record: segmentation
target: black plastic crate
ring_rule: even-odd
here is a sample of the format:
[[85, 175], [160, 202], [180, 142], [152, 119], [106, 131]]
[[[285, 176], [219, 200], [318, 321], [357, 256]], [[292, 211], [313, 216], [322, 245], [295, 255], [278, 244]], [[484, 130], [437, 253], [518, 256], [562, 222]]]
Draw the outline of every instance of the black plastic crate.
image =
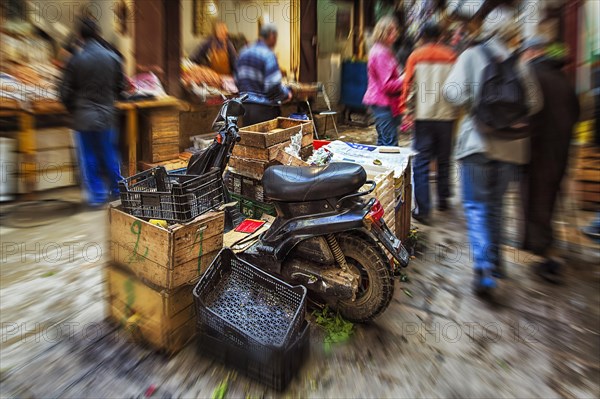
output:
[[223, 183], [219, 171], [215, 170], [200, 176], [178, 175], [167, 174], [165, 167], [156, 167], [123, 180], [119, 183], [120, 195], [124, 211], [136, 217], [150, 219], [160, 219], [172, 222], [187, 222], [209, 211], [218, 207], [224, 203]]
[[276, 278], [254, 266], [240, 259], [228, 248], [223, 248], [193, 290], [194, 300], [196, 305], [198, 325], [209, 335], [220, 338], [260, 356], [266, 347], [283, 349], [289, 346], [300, 331], [305, 320], [306, 306], [306, 288], [302, 286], [292, 286]]
[[211, 357], [227, 366], [235, 369], [242, 374], [263, 384], [279, 391], [285, 389], [301, 368], [309, 354], [310, 348], [310, 330], [309, 325], [305, 320], [300, 332], [290, 346], [284, 349], [266, 347], [261, 355], [248, 351], [229, 342], [206, 333], [201, 328], [197, 339], [199, 352], [203, 355]]
[[225, 186], [229, 189], [230, 193], [247, 197], [260, 202], [265, 202], [263, 187], [261, 181], [237, 174], [232, 172], [228, 172], [225, 177]]
[[265, 215], [277, 216], [276, 210], [274, 205], [270, 203], [264, 203], [241, 195], [235, 194], [231, 194], [232, 200], [237, 201], [241, 214], [248, 218], [259, 219]]

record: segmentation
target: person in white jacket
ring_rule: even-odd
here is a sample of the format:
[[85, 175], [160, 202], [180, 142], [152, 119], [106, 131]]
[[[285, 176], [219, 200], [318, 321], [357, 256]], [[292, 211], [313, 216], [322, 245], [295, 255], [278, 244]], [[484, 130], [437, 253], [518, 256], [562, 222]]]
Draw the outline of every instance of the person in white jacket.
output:
[[[484, 23], [483, 33], [480, 38], [482, 43], [465, 50], [458, 59], [444, 85], [444, 95], [449, 102], [457, 106], [466, 108], [466, 114], [460, 126], [455, 151], [455, 158], [460, 161], [461, 171], [463, 205], [467, 222], [469, 240], [473, 255], [475, 276], [474, 289], [477, 294], [489, 293], [496, 285], [496, 278], [505, 277], [500, 251], [502, 226], [503, 198], [506, 190], [511, 180], [517, 180], [520, 172], [519, 166], [528, 163], [529, 138], [510, 140], [496, 138], [479, 131], [470, 112], [477, 101], [482, 82], [483, 72], [489, 61], [480, 45], [483, 45], [500, 60], [506, 60], [520, 44], [520, 32], [518, 23], [509, 9], [500, 9], [493, 13]], [[520, 62], [518, 67], [531, 116], [540, 111], [544, 104], [538, 84], [525, 63]]]

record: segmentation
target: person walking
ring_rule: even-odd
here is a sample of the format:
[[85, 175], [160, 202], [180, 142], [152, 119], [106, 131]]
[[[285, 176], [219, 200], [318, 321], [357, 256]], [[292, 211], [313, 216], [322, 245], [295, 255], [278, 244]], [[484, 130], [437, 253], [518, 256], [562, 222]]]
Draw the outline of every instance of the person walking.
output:
[[378, 135], [377, 146], [398, 146], [398, 129], [400, 125], [400, 98], [403, 81], [400, 74], [400, 67], [392, 50], [392, 46], [398, 38], [399, 32], [396, 20], [389, 15], [380, 19], [373, 30], [372, 39], [374, 43], [369, 53], [368, 62], [368, 86], [363, 99], [363, 104], [369, 106], [374, 116]]
[[79, 34], [82, 41], [82, 49], [71, 57], [65, 69], [60, 90], [60, 99], [72, 116], [72, 122], [75, 135], [83, 187], [87, 203], [94, 208], [119, 195], [118, 183], [121, 179], [118, 151], [118, 132], [115, 126], [116, 118], [116, 109], [114, 104], [120, 94], [127, 86], [118, 55], [104, 47], [99, 41], [100, 35], [99, 28], [93, 19], [84, 18], [79, 21]]
[[213, 26], [213, 35], [207, 39], [201, 44], [190, 58], [191, 61], [197, 64], [207, 66], [220, 75], [224, 75], [233, 76], [235, 71], [237, 60], [237, 53], [233, 44], [229, 38], [229, 34], [227, 26], [224, 22], [218, 21]]
[[573, 129], [579, 117], [579, 102], [575, 91], [562, 71], [560, 61], [546, 57], [546, 43], [542, 38], [534, 37], [525, 41], [523, 48], [523, 59], [529, 63], [540, 85], [544, 101], [543, 109], [532, 118], [531, 155], [530, 164], [526, 166], [522, 192], [525, 196], [524, 207], [524, 227], [523, 248], [545, 259], [535, 267], [537, 273], [546, 280], [555, 283], [560, 282], [560, 261], [553, 246], [554, 238], [552, 223], [555, 204], [567, 166]]
[[440, 43], [441, 30], [437, 24], [429, 22], [424, 25], [422, 32], [423, 45], [415, 50], [408, 58], [403, 87], [402, 102], [405, 112], [404, 117], [414, 122], [414, 149], [416, 153], [413, 170], [415, 188], [416, 210], [412, 213], [415, 219], [425, 224], [429, 222], [431, 204], [429, 180], [430, 166], [432, 160], [437, 160], [437, 180], [438, 210], [443, 211], [448, 210], [448, 200], [451, 195], [450, 190], [449, 174], [453, 127], [457, 116], [457, 109], [445, 99], [442, 92], [443, 84], [448, 76], [456, 59], [455, 53], [448, 47]]
[[[468, 111], [460, 126], [456, 147], [456, 158], [460, 161], [462, 185], [462, 197], [467, 224], [470, 246], [473, 252], [475, 277], [473, 288], [477, 294], [489, 294], [497, 285], [496, 278], [505, 277], [500, 250], [503, 229], [502, 216], [505, 192], [511, 180], [517, 179], [519, 165], [528, 163], [529, 137], [511, 139], [501, 138], [489, 133], [476, 119], [473, 113], [482, 97], [481, 88], [486, 67], [495, 62], [506, 61], [520, 45], [520, 32], [516, 19], [507, 8], [485, 20], [481, 39], [482, 43], [465, 50], [459, 57], [444, 85], [444, 94], [449, 102], [457, 106], [464, 106]], [[515, 71], [522, 88], [527, 114], [533, 115], [540, 111], [543, 103], [538, 85], [530, 70], [522, 63], [518, 62]]]
[[251, 125], [274, 119], [281, 116], [280, 104], [291, 100], [292, 92], [282, 84], [282, 74], [277, 59], [273, 50], [277, 43], [278, 34], [277, 27], [273, 24], [266, 24], [261, 28], [259, 40], [253, 45], [242, 50], [237, 63], [236, 84], [241, 94], [248, 94], [248, 98], [245, 103], [246, 115], [242, 118], [245, 126]]

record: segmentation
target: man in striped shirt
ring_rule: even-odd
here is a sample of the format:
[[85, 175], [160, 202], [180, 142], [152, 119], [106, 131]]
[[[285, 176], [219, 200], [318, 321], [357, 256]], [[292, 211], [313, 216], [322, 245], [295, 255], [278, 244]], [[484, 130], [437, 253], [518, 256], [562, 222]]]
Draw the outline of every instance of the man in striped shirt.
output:
[[241, 94], [248, 94], [248, 98], [245, 104], [246, 113], [243, 119], [246, 126], [277, 118], [281, 115], [280, 104], [291, 100], [292, 94], [290, 90], [282, 84], [282, 76], [277, 59], [273, 51], [277, 42], [278, 34], [276, 26], [272, 24], [266, 24], [261, 28], [259, 40], [254, 45], [247, 47], [241, 51], [237, 65], [236, 84]]

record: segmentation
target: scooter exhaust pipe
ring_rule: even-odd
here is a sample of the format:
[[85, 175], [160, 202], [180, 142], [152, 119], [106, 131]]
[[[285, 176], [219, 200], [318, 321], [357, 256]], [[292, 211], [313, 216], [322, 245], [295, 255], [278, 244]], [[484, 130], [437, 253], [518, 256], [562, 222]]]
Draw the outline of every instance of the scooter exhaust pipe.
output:
[[338, 266], [325, 267], [322, 265], [315, 264], [298, 259], [293, 259], [286, 262], [283, 267], [282, 272], [288, 282], [305, 286], [307, 289], [324, 297], [334, 297], [341, 300], [355, 300], [358, 289], [358, 278], [348, 271], [342, 271]]

